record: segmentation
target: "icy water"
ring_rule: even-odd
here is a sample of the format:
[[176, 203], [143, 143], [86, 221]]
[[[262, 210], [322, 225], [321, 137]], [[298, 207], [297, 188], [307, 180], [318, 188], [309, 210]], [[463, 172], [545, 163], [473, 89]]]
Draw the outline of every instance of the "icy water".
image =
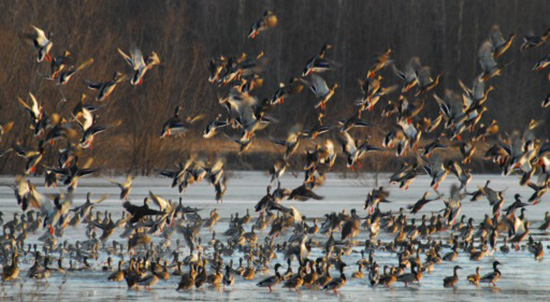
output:
[[[497, 251], [479, 261], [470, 261], [468, 255], [461, 253], [457, 262], [445, 262], [436, 266], [433, 273], [424, 275], [420, 285], [413, 285], [408, 288], [396, 283], [392, 288], [373, 288], [368, 285], [368, 278], [358, 280], [349, 278], [357, 268], [355, 262], [361, 257], [358, 252], [363, 246], [357, 246], [352, 254], [342, 259], [350, 265], [347, 269], [348, 283], [337, 294], [305, 289], [300, 292], [289, 292], [277, 286], [272, 294], [266, 289], [256, 287], [255, 284], [267, 276], [256, 274], [256, 280], [246, 281], [237, 275], [235, 289], [217, 290], [209, 288], [187, 292], [175, 292], [180, 277], [174, 276], [167, 281], [161, 281], [150, 291], [127, 290], [125, 283], [112, 283], [107, 281], [108, 272], [100, 271], [107, 256], [103, 251], [98, 259], [89, 261], [95, 270], [67, 272], [67, 277], [54, 272], [46, 283], [24, 278], [33, 257], [22, 259], [20, 279], [14, 283], [6, 283], [2, 288], [1, 299], [5, 301], [153, 301], [176, 300], [211, 301], [245, 301], [266, 299], [284, 301], [377, 301], [381, 300], [400, 301], [484, 301], [497, 298], [501, 301], [536, 300], [548, 300], [550, 277], [546, 258], [539, 262], [527, 250], [513, 251], [506, 255]], [[206, 219], [211, 209], [216, 207], [222, 218], [214, 228], [222, 241], [231, 213], [245, 214], [247, 209], [251, 209], [254, 223], [256, 215], [253, 211], [253, 206], [264, 194], [269, 177], [261, 172], [239, 172], [233, 174], [228, 182], [228, 190], [223, 204], [217, 205], [214, 199], [214, 189], [205, 182], [191, 186], [183, 197], [186, 204], [203, 209], [200, 213]], [[365, 196], [375, 185], [373, 178], [345, 179], [336, 173], [328, 176], [325, 186], [315, 191], [325, 197], [324, 201], [284, 202], [295, 207], [309, 220], [334, 211], [357, 209], [360, 216], [364, 217], [367, 213], [362, 209]], [[100, 177], [80, 180], [73, 205], [83, 204], [86, 192], [93, 192], [97, 198], [104, 193], [111, 194], [108, 199], [96, 207], [97, 211], [110, 210], [118, 220], [122, 209], [121, 203], [118, 199], [119, 190]], [[381, 204], [381, 211], [396, 211], [419, 199], [429, 186], [429, 178], [419, 177], [406, 192], [394, 186], [389, 186], [391, 204]], [[492, 180], [491, 187], [497, 190], [506, 189], [506, 201], [503, 208], [512, 203], [514, 193], [520, 193], [526, 200], [532, 192], [528, 187], [518, 187], [518, 178], [495, 175], [476, 175], [468, 187], [472, 191], [488, 179]], [[167, 199], [177, 200], [178, 196], [176, 189], [169, 188], [170, 180], [165, 178], [136, 178], [130, 199], [139, 204], [149, 190]], [[483, 275], [493, 270], [491, 264], [497, 258], [501, 263], [502, 278], [498, 283], [498, 288], [477, 287], [469, 285], [466, 280], [467, 275], [474, 273], [476, 266], [481, 266]], [[540, 204], [528, 208], [526, 214], [532, 226], [531, 233], [536, 240], [542, 240], [547, 255], [548, 235], [533, 229], [540, 225], [546, 211], [550, 210], [548, 198], [546, 195]], [[4, 214], [4, 221], [8, 221], [18, 209], [11, 188], [0, 186], [0, 206]], [[477, 224], [491, 209], [487, 201], [483, 200], [474, 203], [464, 200], [462, 213], [475, 219]], [[445, 289], [442, 285], [442, 278], [452, 275], [452, 267], [457, 264], [464, 268], [459, 273], [460, 280], [457, 289]], [[73, 243], [77, 240], [85, 240], [83, 225], [76, 228], [69, 227], [62, 239]], [[375, 251], [375, 259], [382, 267], [386, 264], [397, 265], [397, 257], [394, 253]], [[414, 217], [419, 218], [424, 214], [443, 209], [442, 201], [436, 201], [426, 206]], [[300, 185], [302, 179], [286, 176], [282, 179], [283, 187], [292, 188]], [[453, 180], [450, 175], [439, 189], [447, 195]], [[211, 230], [203, 228], [200, 235], [205, 243], [211, 238]], [[315, 258], [322, 255], [320, 248], [314, 247], [309, 258]], [[13, 177], [0, 177], [0, 184], [13, 184]], [[26, 243], [35, 243], [42, 233], [29, 236]], [[362, 242], [367, 238], [367, 232], [363, 230], [355, 240]], [[119, 231], [110, 238], [108, 245], [114, 240], [123, 241]], [[285, 263], [283, 254], [271, 262], [270, 269], [277, 262]], [[379, 238], [385, 241], [391, 240], [393, 236], [381, 232]], [[189, 249], [185, 246], [179, 250], [184, 257], [189, 254]], [[381, 174], [379, 185], [387, 185], [387, 178]], [[313, 239], [323, 242], [327, 238], [323, 235], [316, 235]], [[280, 243], [291, 235], [284, 234], [275, 240]], [[181, 235], [176, 233], [172, 239], [172, 247]], [[212, 249], [205, 250], [206, 257], [211, 257]], [[242, 254], [236, 252], [233, 257], [236, 262]], [[260, 234], [260, 241], [266, 236], [268, 229]], [[43, 179], [30, 179], [37, 184], [41, 184]], [[52, 189], [38, 189], [42, 192], [56, 192]], [[434, 239], [445, 240], [445, 234]], [[223, 257], [227, 264], [231, 257]], [[244, 228], [249, 231], [252, 223]], [[333, 278], [339, 275], [332, 271]], [[441, 256], [449, 250], [443, 249]], [[68, 268], [68, 258], [64, 266]]]

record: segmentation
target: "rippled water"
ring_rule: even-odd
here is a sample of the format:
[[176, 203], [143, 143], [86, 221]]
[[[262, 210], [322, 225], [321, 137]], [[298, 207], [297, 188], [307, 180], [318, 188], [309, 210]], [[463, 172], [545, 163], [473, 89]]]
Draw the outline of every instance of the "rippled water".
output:
[[[401, 284], [396, 284], [391, 288], [370, 288], [367, 278], [353, 281], [349, 276], [358, 268], [354, 263], [360, 258], [359, 245], [352, 254], [343, 258], [349, 265], [347, 270], [348, 284], [337, 294], [315, 290], [303, 290], [299, 292], [288, 292], [277, 286], [272, 294], [254, 285], [266, 276], [257, 275], [254, 281], [246, 281], [237, 276], [235, 289], [219, 290], [209, 289], [186, 292], [175, 292], [180, 277], [174, 276], [167, 281], [161, 281], [150, 291], [127, 290], [125, 283], [112, 283], [107, 281], [108, 272], [100, 271], [107, 255], [102, 252], [98, 260], [90, 261], [95, 270], [69, 272], [66, 277], [54, 272], [46, 283], [19, 277], [19, 281], [5, 284], [0, 295], [3, 300], [44, 301], [56, 300], [73, 301], [159, 301], [163, 300], [240, 301], [267, 299], [286, 301], [320, 300], [363, 301], [391, 300], [408, 301], [424, 300], [469, 301], [480, 301], [494, 298], [505, 301], [529, 300], [547, 300], [550, 293], [546, 285], [550, 283], [550, 273], [547, 269], [547, 258], [538, 263], [527, 250], [513, 251], [505, 256], [499, 250], [477, 262], [469, 260], [468, 255], [461, 253], [457, 262], [439, 264], [433, 273], [425, 275], [420, 284], [406, 288]], [[269, 176], [258, 172], [238, 172], [230, 178], [224, 203], [217, 206], [214, 200], [214, 189], [206, 183], [197, 184], [189, 188], [184, 197], [186, 204], [204, 209], [200, 213], [205, 218], [213, 207], [217, 207], [222, 218], [214, 228], [220, 235], [227, 228], [229, 214], [237, 212], [244, 216], [247, 208], [253, 209], [254, 204], [264, 195]], [[320, 218], [327, 212], [356, 208], [362, 218], [367, 214], [362, 208], [365, 197], [375, 184], [371, 176], [359, 179], [344, 179], [338, 174], [329, 175], [324, 187], [316, 191], [326, 199], [320, 201], [296, 202], [284, 202], [295, 207], [309, 219]], [[102, 178], [91, 178], [80, 181], [74, 205], [83, 204], [86, 192], [90, 191], [98, 196], [104, 193], [111, 194], [109, 198], [95, 209], [112, 211], [116, 220], [122, 211], [121, 202], [117, 199], [119, 191]], [[177, 200], [177, 191], [168, 187], [171, 181], [163, 178], [137, 178], [134, 183], [131, 199], [139, 203], [149, 190], [165, 198]], [[476, 175], [468, 187], [473, 191], [477, 185], [483, 185], [487, 179], [492, 179], [491, 187], [498, 190], [507, 188], [505, 207], [513, 201], [512, 195], [519, 193], [526, 199], [531, 195], [531, 189], [517, 186], [518, 179], [511, 177], [504, 178], [498, 175]], [[426, 190], [430, 181], [425, 177], [419, 177], [406, 192], [390, 186], [392, 204], [381, 204], [382, 211], [399, 209], [417, 200]], [[498, 283], [498, 288], [476, 287], [467, 284], [466, 276], [473, 273], [476, 266], [480, 266], [483, 274], [492, 271], [491, 262], [497, 258], [503, 265], [499, 268], [504, 276]], [[528, 208], [526, 214], [533, 228], [531, 233], [536, 240], [542, 240], [547, 254], [548, 235], [533, 229], [540, 225], [546, 211], [550, 209], [547, 195], [540, 204]], [[10, 220], [13, 212], [18, 210], [11, 188], [0, 186], [0, 205], [5, 221]], [[492, 210], [487, 201], [472, 202], [464, 201], [462, 213], [479, 221]], [[464, 268], [459, 273], [460, 280], [457, 289], [443, 289], [441, 279], [452, 274], [452, 266], [459, 264]], [[84, 238], [84, 226], [73, 228], [69, 227], [62, 239], [73, 243]], [[397, 263], [397, 256], [391, 253], [376, 251], [375, 258], [380, 265]], [[424, 207], [416, 217], [443, 209], [443, 202], [436, 201]], [[286, 175], [282, 180], [283, 186], [291, 188], [299, 185], [301, 180]], [[33, 257], [23, 259], [21, 276], [25, 275]], [[440, 187], [440, 192], [447, 192], [453, 180], [450, 176]], [[211, 231], [203, 227], [201, 234], [204, 243], [211, 238]], [[0, 184], [13, 184], [13, 177], [1, 177]], [[356, 239], [361, 243], [366, 239], [367, 233], [363, 230]], [[315, 258], [322, 255], [320, 249], [314, 248], [310, 257]], [[29, 236], [27, 243], [35, 243], [39, 234]], [[381, 232], [380, 238], [385, 241], [393, 238]], [[109, 241], [121, 240], [117, 231]], [[280, 243], [290, 235], [286, 234], [275, 240]], [[282, 254], [270, 264], [285, 260]], [[382, 174], [379, 185], [386, 185], [386, 179]], [[185, 257], [189, 251], [185, 246], [180, 251]], [[322, 235], [317, 235], [314, 239], [320, 241], [327, 239]], [[172, 239], [172, 245], [181, 235], [175, 234]], [[42, 192], [54, 192], [54, 189], [38, 189]], [[438, 235], [434, 238], [444, 240], [446, 234]], [[32, 179], [33, 183], [41, 183], [42, 179]], [[236, 261], [241, 254], [236, 253], [232, 258]], [[207, 249], [205, 253], [209, 257], [213, 250]], [[260, 236], [261, 241], [266, 234], [265, 230]], [[249, 231], [251, 223], [244, 228]], [[335, 270], [332, 276], [339, 276]], [[442, 255], [449, 250], [443, 249]], [[67, 259], [64, 267], [68, 267]]]

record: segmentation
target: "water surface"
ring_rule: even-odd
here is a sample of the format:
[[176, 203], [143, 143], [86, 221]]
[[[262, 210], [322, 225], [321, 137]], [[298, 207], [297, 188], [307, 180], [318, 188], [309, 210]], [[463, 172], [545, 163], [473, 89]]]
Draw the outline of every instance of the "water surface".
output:
[[[55, 273], [44, 283], [22, 277], [32, 263], [32, 256], [22, 259], [20, 281], [5, 284], [1, 294], [2, 300], [45, 301], [57, 300], [70, 301], [141, 301], [183, 300], [204, 301], [245, 301], [267, 299], [286, 301], [373, 301], [384, 300], [401, 301], [434, 300], [457, 301], [484, 301], [488, 299], [498, 299], [503, 301], [532, 300], [548, 300], [550, 279], [546, 258], [539, 262], [526, 250], [514, 251], [506, 255], [497, 251], [477, 262], [469, 260], [468, 255], [461, 253], [457, 262], [438, 265], [433, 273], [425, 275], [420, 284], [406, 288], [401, 284], [396, 284], [391, 288], [373, 288], [368, 285], [368, 279], [352, 280], [349, 276], [358, 268], [354, 263], [361, 257], [359, 251], [363, 246], [357, 246], [354, 253], [343, 258], [350, 266], [347, 270], [348, 284], [337, 294], [305, 289], [300, 292], [289, 292], [278, 286], [272, 294], [266, 289], [258, 288], [254, 285], [266, 276], [256, 274], [256, 280], [246, 281], [237, 275], [235, 289], [217, 290], [209, 288], [187, 292], [175, 292], [180, 277], [174, 276], [167, 281], [161, 281], [150, 291], [127, 290], [125, 283], [112, 283], [107, 281], [108, 272], [100, 271], [108, 255], [102, 251], [98, 259], [89, 261], [95, 270], [70, 272], [65, 276]], [[200, 213], [205, 219], [212, 208], [217, 208], [222, 218], [215, 227], [220, 239], [224, 239], [221, 233], [227, 229], [229, 215], [237, 212], [242, 216], [250, 208], [255, 222], [254, 204], [264, 195], [269, 176], [259, 172], [236, 172], [229, 180], [227, 193], [223, 204], [216, 204], [214, 197], [214, 188], [205, 182], [191, 186], [183, 196], [186, 204], [203, 209]], [[292, 205], [309, 219], [322, 218], [324, 214], [334, 211], [357, 209], [360, 216], [364, 217], [368, 214], [362, 209], [366, 194], [376, 185], [372, 176], [344, 179], [338, 174], [331, 174], [323, 187], [316, 191], [326, 199], [319, 201], [297, 202], [284, 201], [288, 205]], [[75, 197], [74, 205], [83, 204], [86, 192], [92, 192], [97, 197], [107, 192], [111, 196], [95, 208], [99, 211], [112, 211], [114, 220], [119, 218], [123, 208], [118, 198], [119, 190], [101, 178], [88, 178], [80, 181]], [[526, 200], [532, 193], [528, 187], [518, 187], [518, 178], [495, 175], [476, 175], [468, 187], [471, 192], [479, 185], [484, 185], [487, 179], [492, 179], [491, 187], [497, 190], [506, 189], [504, 208], [513, 201], [513, 194], [520, 193]], [[429, 179], [421, 175], [406, 191], [390, 185], [392, 203], [380, 205], [382, 211], [396, 211], [419, 199], [429, 186]], [[169, 187], [170, 180], [165, 178], [136, 178], [130, 199], [139, 204], [150, 190], [167, 199], [178, 200], [178, 191]], [[497, 289], [467, 285], [466, 276], [475, 272], [476, 266], [480, 266], [483, 274], [492, 271], [491, 263], [496, 259], [503, 263], [501, 270], [503, 277], [498, 283]], [[486, 200], [476, 202], [463, 201], [462, 214], [472, 217], [479, 223], [485, 214], [491, 213], [491, 208]], [[11, 189], [0, 185], [0, 207], [4, 214], [4, 221], [10, 220], [13, 213], [19, 211]], [[546, 211], [550, 210], [548, 199], [546, 195], [540, 204], [528, 208], [526, 214], [533, 227], [539, 227]], [[457, 289], [443, 289], [441, 279], [452, 274], [452, 266], [460, 264], [464, 268], [459, 273], [460, 281]], [[73, 228], [69, 227], [60, 241], [67, 240], [72, 244], [77, 240], [85, 240], [84, 225]], [[380, 265], [398, 263], [394, 253], [376, 251], [375, 258]], [[445, 207], [440, 200], [427, 205], [415, 216], [418, 220], [423, 214], [428, 215]], [[300, 185], [301, 179], [286, 175], [282, 180], [283, 187], [292, 188]], [[548, 235], [532, 229], [534, 240], [542, 240], [547, 253]], [[454, 179], [450, 176], [441, 186], [440, 191], [447, 194]], [[203, 228], [200, 235], [205, 243], [211, 238], [211, 230]], [[43, 231], [27, 238], [26, 243], [39, 243], [37, 239]], [[13, 177], [0, 177], [0, 184], [13, 184]], [[322, 255], [320, 248], [313, 248], [310, 258], [315, 258]], [[355, 240], [363, 243], [368, 234], [363, 230]], [[123, 241], [118, 230], [110, 239], [108, 245], [114, 240]], [[280, 253], [271, 263], [271, 267], [278, 262], [286, 263]], [[393, 236], [381, 232], [379, 238], [385, 241], [391, 240]], [[380, 175], [379, 185], [387, 185], [387, 175]], [[189, 249], [184, 245], [179, 252], [184, 256], [189, 255]], [[278, 238], [275, 242], [281, 242], [291, 236], [290, 232]], [[444, 241], [448, 234], [436, 234], [435, 239]], [[316, 235], [314, 239], [320, 241], [326, 240], [325, 235]], [[212, 255], [212, 248], [207, 248], [205, 253], [208, 258]], [[39, 192], [54, 192], [57, 190], [39, 188]], [[176, 233], [172, 239], [172, 246], [181, 235]], [[41, 184], [43, 179], [31, 179], [32, 183]], [[243, 254], [235, 253], [232, 258], [236, 261]], [[267, 235], [267, 230], [260, 234], [260, 241]], [[244, 228], [249, 231], [252, 223]], [[449, 250], [443, 249], [441, 256]], [[226, 264], [231, 257], [225, 257]], [[338, 272], [332, 271], [333, 278]]]

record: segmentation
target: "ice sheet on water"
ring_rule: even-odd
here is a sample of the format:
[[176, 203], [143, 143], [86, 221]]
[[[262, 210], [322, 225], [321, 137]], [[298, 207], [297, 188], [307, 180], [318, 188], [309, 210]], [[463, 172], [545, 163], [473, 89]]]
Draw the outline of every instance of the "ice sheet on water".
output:
[[[545, 286], [550, 283], [550, 276], [544, 263], [536, 262], [527, 250], [504, 255], [498, 251], [478, 262], [470, 261], [465, 253], [461, 253], [456, 263], [443, 263], [431, 274], [426, 274], [420, 286], [414, 285], [408, 290], [397, 284], [393, 289], [368, 287], [368, 279], [350, 280], [337, 296], [319, 291], [304, 290], [300, 293], [290, 293], [279, 288], [273, 294], [254, 285], [265, 276], [257, 276], [256, 281], [247, 281], [237, 278], [235, 290], [217, 291], [211, 290], [180, 293], [174, 291], [180, 278], [172, 276], [169, 281], [161, 282], [151, 291], [127, 291], [126, 285], [107, 282], [108, 273], [100, 271], [107, 256], [104, 252], [96, 261], [90, 261], [97, 271], [80, 271], [70, 272], [65, 284], [61, 275], [54, 273], [46, 284], [22, 278], [23, 286], [6, 284], [2, 296], [9, 300], [22, 296], [29, 301], [33, 295], [40, 300], [95, 301], [105, 300], [116, 301], [155, 301], [179, 299], [212, 301], [221, 299], [228, 300], [258, 300], [266, 298], [283, 301], [296, 300], [379, 300], [385, 298], [389, 300], [412, 301], [458, 300], [479, 301], [494, 297], [504, 300], [535, 299], [547, 299], [549, 292]], [[221, 233], [228, 227], [228, 215], [238, 212], [242, 216], [264, 195], [270, 177], [261, 172], [237, 172], [228, 180], [228, 188], [223, 204], [217, 205], [214, 199], [214, 189], [206, 182], [193, 185], [183, 194], [184, 202], [194, 207], [203, 208], [201, 215], [205, 218], [211, 209], [217, 208], [223, 220], [214, 228], [222, 239]], [[325, 213], [356, 208], [361, 217], [367, 214], [362, 209], [365, 196], [376, 185], [372, 176], [345, 179], [337, 174], [329, 174], [324, 186], [315, 191], [325, 197], [324, 201], [284, 202], [295, 207], [309, 219], [322, 217]], [[98, 197], [104, 193], [111, 194], [108, 199], [96, 207], [97, 211], [111, 210], [114, 219], [118, 219], [122, 211], [121, 203], [118, 199], [119, 189], [101, 178], [85, 178], [80, 181], [74, 200], [75, 205], [83, 204], [87, 191]], [[382, 211], [396, 211], [419, 199], [429, 186], [430, 179], [420, 175], [407, 191], [387, 184], [387, 175], [380, 175], [379, 184], [389, 187], [391, 203], [381, 205]], [[486, 179], [491, 179], [491, 187], [497, 190], [506, 189], [504, 207], [513, 202], [513, 194], [520, 193], [526, 200], [532, 192], [528, 187], [518, 187], [518, 178], [496, 175], [475, 175], [468, 188], [472, 191], [485, 184]], [[139, 204], [150, 190], [167, 199], [177, 200], [179, 196], [176, 189], [170, 188], [170, 179], [139, 177], [134, 180], [131, 200]], [[467, 284], [466, 276], [474, 272], [476, 266], [482, 266], [482, 274], [491, 271], [491, 263], [495, 258], [503, 263], [501, 269], [503, 276], [498, 289], [476, 288]], [[7, 222], [15, 211], [19, 211], [12, 190], [5, 186], [0, 186], [0, 207]], [[464, 200], [462, 213], [479, 221], [492, 210], [487, 201], [483, 200], [474, 203]], [[547, 196], [536, 206], [528, 208], [526, 214], [534, 227], [540, 224], [545, 212], [550, 210]], [[442, 288], [442, 278], [452, 274], [452, 267], [458, 263], [464, 268], [459, 273], [459, 289], [455, 291]], [[84, 227], [80, 226], [74, 229], [69, 228], [62, 239], [73, 243], [84, 238]], [[396, 254], [376, 251], [375, 258], [380, 265], [389, 264], [396, 265]], [[347, 271], [349, 277], [357, 267], [353, 264], [361, 257], [358, 252], [362, 247], [356, 247], [354, 253], [343, 258], [350, 265]], [[426, 205], [416, 216], [428, 215], [443, 208], [441, 200]], [[284, 187], [293, 188], [301, 184], [301, 179], [287, 175], [281, 179]], [[439, 191], [447, 195], [453, 180], [450, 176], [440, 187]], [[536, 240], [543, 240], [544, 247], [548, 246], [548, 236], [532, 231]], [[205, 243], [211, 238], [211, 231], [204, 227], [200, 235]], [[13, 184], [14, 177], [0, 177], [0, 184]], [[30, 256], [22, 265], [23, 275], [31, 264]], [[40, 234], [29, 235], [28, 243], [34, 243]], [[321, 256], [320, 248], [313, 248], [312, 257]], [[112, 240], [121, 240], [117, 231], [106, 244], [111, 244]], [[357, 240], [363, 242], [366, 238], [366, 233], [362, 231]], [[32, 183], [42, 184], [44, 180], [31, 178]], [[54, 192], [58, 190], [38, 188], [42, 192]], [[271, 263], [284, 262], [283, 255]], [[381, 233], [382, 240], [394, 238]], [[281, 242], [291, 234], [287, 234], [276, 241]], [[320, 235], [314, 238], [321, 241], [327, 238]], [[172, 245], [181, 235], [174, 235]], [[236, 263], [240, 254], [231, 257]], [[205, 253], [210, 257], [212, 250], [208, 249]], [[183, 254], [189, 253], [188, 248], [183, 248]], [[443, 249], [442, 255], [449, 250]], [[229, 262], [231, 256], [224, 259]]]

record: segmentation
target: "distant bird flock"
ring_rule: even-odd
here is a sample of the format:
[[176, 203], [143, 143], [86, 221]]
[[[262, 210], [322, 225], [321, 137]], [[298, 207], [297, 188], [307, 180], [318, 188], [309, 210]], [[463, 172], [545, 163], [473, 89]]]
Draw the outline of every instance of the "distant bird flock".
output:
[[[205, 78], [219, 90], [220, 113], [210, 117], [203, 115], [182, 117], [185, 107], [177, 106], [158, 132], [163, 140], [182, 139], [203, 119], [210, 119], [203, 133], [203, 140], [219, 136], [237, 144], [240, 155], [249, 149], [260, 132], [268, 127], [285, 126], [272, 114], [274, 107], [297, 101], [299, 94], [313, 93], [316, 123], [307, 129], [299, 125], [291, 125], [285, 138], [268, 137], [282, 152], [270, 169], [266, 193], [251, 211], [258, 213], [254, 222], [252, 213], [230, 215], [229, 228], [221, 235], [211, 231], [221, 217], [214, 208], [206, 218], [201, 217], [199, 209], [184, 205], [185, 192], [188, 187], [205, 179], [214, 187], [215, 198], [221, 208], [228, 183], [222, 154], [211, 160], [193, 154], [176, 164], [176, 168], [159, 171], [169, 186], [178, 189], [180, 201], [167, 200], [151, 191], [142, 202], [131, 202], [132, 174], [123, 183], [104, 177], [107, 182], [120, 188], [122, 217], [115, 219], [109, 211], [101, 212], [94, 209], [109, 196], [94, 197], [88, 192], [85, 204], [73, 205], [73, 198], [80, 178], [98, 172], [91, 159], [83, 163], [78, 159], [82, 149], [92, 149], [100, 134], [116, 125], [99, 125], [97, 117], [105, 102], [116, 102], [113, 92], [118, 85], [140, 85], [150, 69], [160, 64], [162, 55], [152, 51], [146, 56], [135, 46], [117, 50], [132, 72], [114, 72], [112, 77], [82, 81], [95, 95], [77, 100], [69, 117], [45, 111], [40, 98], [32, 91], [18, 99], [30, 124], [33, 140], [24, 145], [18, 141], [0, 153], [14, 152], [25, 161], [12, 187], [21, 210], [8, 219], [0, 217], [2, 228], [3, 285], [24, 278], [47, 279], [53, 274], [70, 274], [90, 270], [102, 270], [109, 281], [126, 283], [130, 289], [155, 289], [155, 285], [178, 277], [177, 291], [188, 291], [194, 288], [231, 288], [244, 280], [257, 280], [257, 286], [273, 292], [280, 287], [288, 290], [315, 289], [337, 291], [345, 287], [348, 278], [367, 279], [370, 286], [387, 287], [420, 283], [444, 261], [455, 261], [460, 253], [468, 255], [471, 261], [478, 261], [489, 254], [502, 259], [508, 254], [527, 249], [539, 261], [544, 255], [543, 243], [530, 237], [530, 223], [523, 210], [540, 202], [550, 186], [550, 140], [535, 137], [534, 130], [543, 122], [533, 120], [513, 134], [500, 133], [497, 121], [484, 119], [493, 86], [490, 79], [507, 72], [506, 51], [519, 43], [513, 34], [504, 35], [496, 24], [488, 32], [477, 53], [481, 72], [465, 82], [459, 81], [460, 91], [445, 90], [444, 95], [434, 93], [443, 71], [434, 71], [418, 57], [411, 57], [403, 67], [395, 63], [396, 54], [390, 49], [384, 50], [374, 58], [359, 81], [354, 113], [332, 125], [326, 122], [326, 117], [336, 115], [327, 106], [338, 93], [338, 83], [327, 81], [323, 75], [345, 67], [331, 59], [332, 44], [322, 45], [305, 64], [302, 74], [290, 76], [289, 81], [273, 87], [273, 96], [260, 98], [254, 94], [256, 88], [265, 84], [262, 75], [270, 54], [217, 56], [210, 60]], [[388, 150], [402, 161], [401, 167], [391, 175], [387, 184], [367, 192], [363, 208], [328, 212], [321, 218], [309, 219], [284, 200], [324, 200], [316, 191], [339, 159], [354, 171], [369, 154]], [[43, 76], [59, 85], [80, 85], [72, 79], [91, 65], [102, 63], [91, 58], [82, 62], [74, 62], [68, 50], [57, 55], [52, 34], [32, 25], [32, 34], [24, 35], [33, 45], [37, 64], [50, 64], [50, 72]], [[491, 188], [489, 180], [483, 187], [471, 188], [471, 161], [476, 157], [492, 163], [506, 176], [518, 176], [520, 186], [532, 188], [532, 195], [524, 197], [516, 194], [512, 200], [505, 192]], [[441, 281], [443, 287], [494, 286], [504, 277], [499, 268], [501, 263], [495, 259], [492, 268], [480, 267], [466, 276], [459, 264]], [[387, 186], [397, 186], [405, 191], [422, 172], [431, 178], [430, 188], [413, 204], [399, 212], [382, 212], [379, 205], [392, 202]], [[277, 30], [278, 18], [272, 11], [266, 11], [242, 38], [258, 39]], [[480, 224], [460, 214], [463, 200], [489, 202], [493, 209]], [[550, 29], [540, 35], [522, 36], [521, 51], [546, 46]], [[303, 170], [303, 183], [295, 189], [284, 189], [281, 178], [287, 170]], [[27, 178], [43, 172], [46, 187], [58, 187], [57, 194], [45, 194]], [[62, 236], [79, 225], [86, 231], [81, 241], [67, 242]], [[357, 128], [372, 128], [383, 133], [383, 141], [356, 134]], [[365, 117], [378, 106], [386, 125], [375, 124]], [[380, 263], [376, 252], [389, 252], [397, 256], [394, 263]], [[0, 139], [13, 134], [13, 120], [0, 126]], [[550, 55], [535, 63], [532, 71], [541, 72], [550, 64]], [[427, 203], [441, 203], [440, 213], [422, 213]], [[41, 245], [24, 244], [27, 237], [35, 233], [44, 233], [39, 238]], [[390, 68], [396, 76], [396, 83], [381, 77], [380, 71]], [[448, 195], [438, 190], [444, 180], [454, 182]], [[430, 102], [438, 105], [439, 111], [432, 115], [423, 108]], [[355, 263], [348, 262], [351, 252], [361, 252], [362, 258]], [[550, 226], [550, 216], [547, 212], [545, 222], [536, 228], [545, 232]], [[22, 259], [34, 263], [23, 273], [18, 266]], [[313, 258], [309, 255], [314, 248], [322, 249], [322, 256]], [[53, 150], [56, 160], [45, 160], [46, 150]], [[455, 160], [441, 155], [452, 151], [461, 157]], [[298, 166], [292, 158], [303, 155], [305, 164]], [[364, 243], [354, 240], [361, 232], [368, 238]], [[385, 241], [378, 238], [380, 231], [393, 239]], [[306, 145], [305, 154], [297, 154], [301, 142]], [[351, 265], [359, 267], [351, 275], [345, 272]], [[550, 108], [550, 98], [545, 98], [541, 107]], [[450, 238], [446, 243], [436, 240], [442, 234]], [[240, 257], [238, 267], [227, 257]], [[421, 214], [420, 224], [408, 218]], [[430, 134], [431, 140], [420, 140], [423, 133]], [[212, 233], [208, 243], [199, 236]], [[96, 260], [107, 255], [107, 262], [100, 263]], [[120, 238], [113, 239], [114, 232], [120, 232]]]

